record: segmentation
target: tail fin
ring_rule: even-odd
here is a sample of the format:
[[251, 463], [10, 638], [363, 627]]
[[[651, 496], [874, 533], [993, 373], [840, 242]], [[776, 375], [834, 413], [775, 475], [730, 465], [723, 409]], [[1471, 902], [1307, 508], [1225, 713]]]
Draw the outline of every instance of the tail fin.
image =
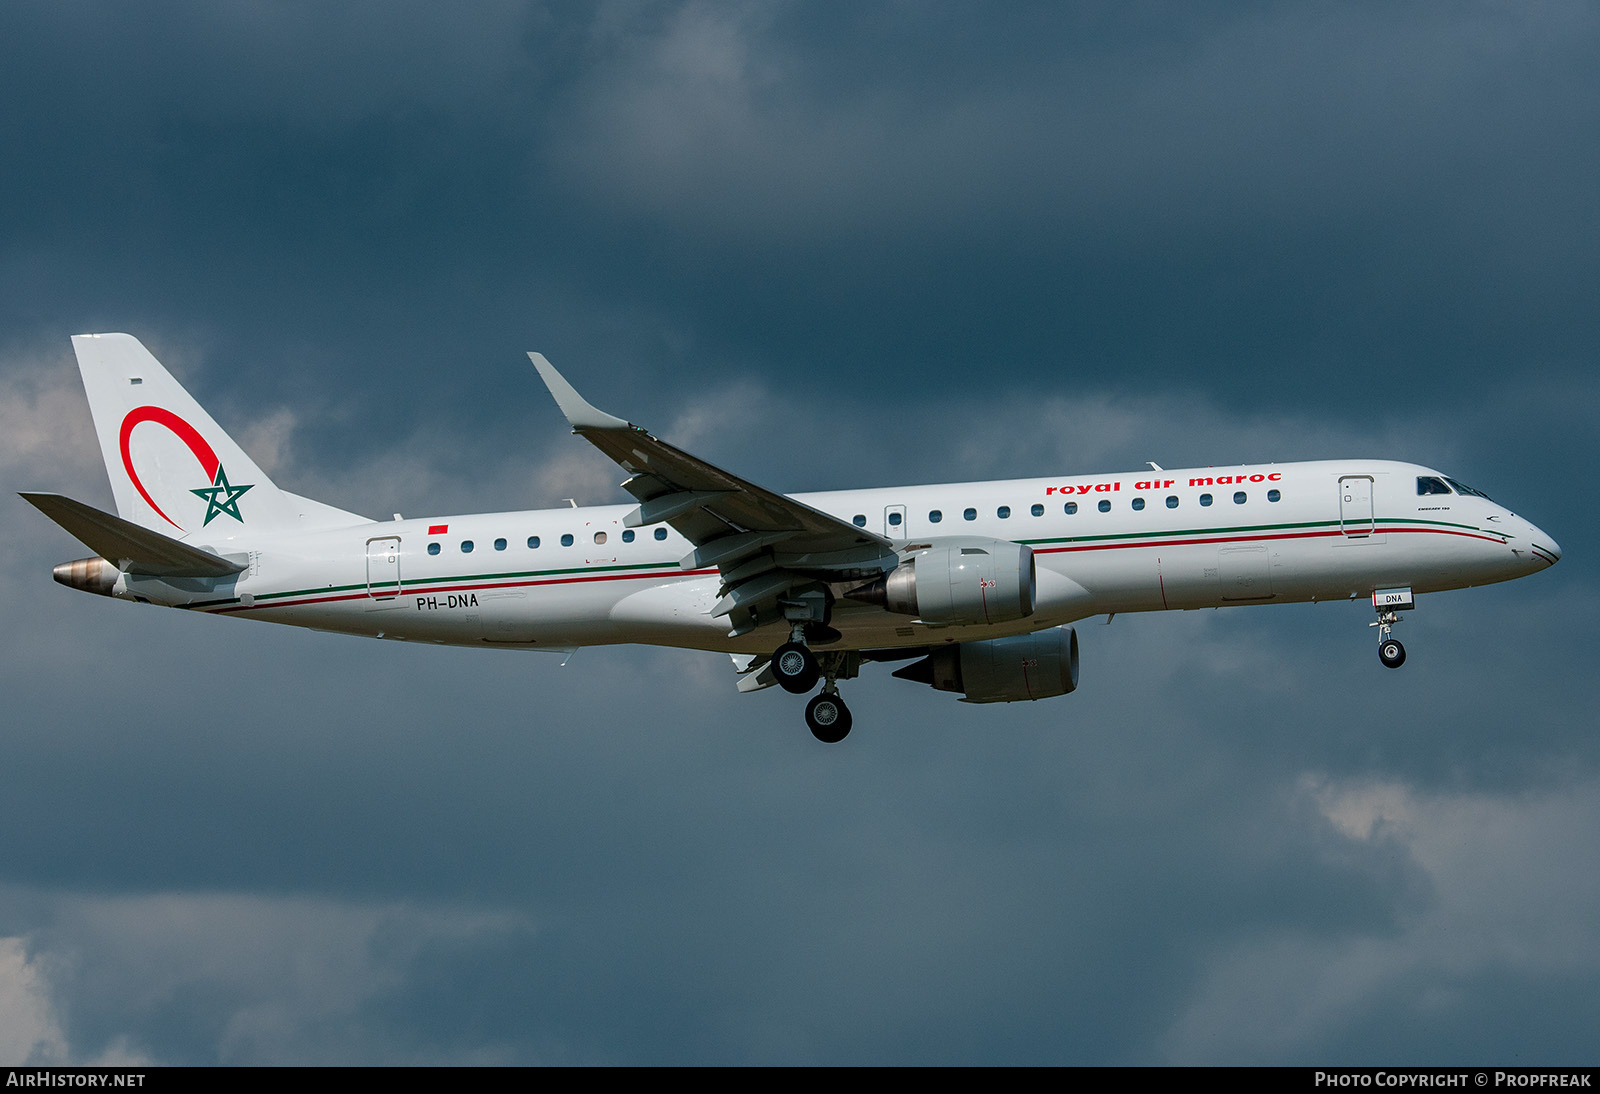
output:
[[182, 538], [205, 529], [207, 535], [229, 538], [242, 532], [324, 527], [362, 523], [367, 519], [281, 490], [136, 339], [125, 334], [90, 334], [72, 338], [119, 516], [137, 525]]

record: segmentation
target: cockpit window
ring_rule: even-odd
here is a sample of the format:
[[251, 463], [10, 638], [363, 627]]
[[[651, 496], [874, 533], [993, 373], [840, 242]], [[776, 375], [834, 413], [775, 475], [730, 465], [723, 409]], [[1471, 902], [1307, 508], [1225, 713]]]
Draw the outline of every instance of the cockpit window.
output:
[[1458, 494], [1480, 497], [1486, 500], [1491, 500], [1488, 495], [1476, 489], [1465, 485], [1454, 479], [1446, 479]]
[[1417, 492], [1418, 496], [1433, 495], [1446, 495], [1451, 492], [1449, 488], [1441, 478], [1430, 476], [1418, 476], [1417, 481]]

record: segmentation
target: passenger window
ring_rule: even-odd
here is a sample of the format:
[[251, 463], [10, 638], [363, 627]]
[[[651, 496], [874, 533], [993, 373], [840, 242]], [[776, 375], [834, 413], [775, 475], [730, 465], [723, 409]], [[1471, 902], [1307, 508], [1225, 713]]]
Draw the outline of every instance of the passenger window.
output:
[[974, 521], [976, 518], [976, 510], [973, 508], [966, 508], [963, 513], [963, 519], [970, 521]]
[[1137, 497], [1132, 500], [1131, 506], [1134, 511], [1142, 511], [1145, 507], [1145, 500], [1141, 497]]
[[1208, 507], [1212, 505], [1213, 501], [1213, 496], [1208, 493], [1204, 493], [1199, 497], [1199, 502], [1202, 507]]
[[503, 551], [507, 549], [507, 540], [503, 538], [497, 538], [494, 542], [494, 549], [497, 551]]
[[574, 542], [574, 538], [572, 534], [563, 534], [560, 538], [560, 542], [563, 547], [568, 547], [572, 546]]
[[463, 554], [470, 553], [474, 550], [474, 544], [472, 540], [463, 540], [459, 546]]
[[635, 539], [635, 532], [630, 529], [622, 532], [622, 539], [624, 543], [632, 543]]
[[1109, 500], [1103, 500], [1099, 502], [1098, 507], [1100, 512], [1109, 512], [1111, 509], [1111, 504]]
[[862, 514], [857, 514], [852, 519], [853, 524], [858, 527], [864, 528], [866, 524], [866, 517]]
[[1078, 504], [1075, 502], [1067, 502], [1064, 507], [1065, 514], [1070, 515], [1076, 514], [1078, 510]]
[[540, 545], [540, 538], [537, 536], [530, 536], [527, 541], [527, 547], [530, 549], [537, 549]]
[[942, 521], [942, 511], [936, 509], [930, 511], [928, 515], [928, 519], [930, 523], [938, 523]]
[[889, 513], [888, 523], [892, 527], [897, 527], [901, 525], [903, 520], [902, 514], [897, 511]]
[[440, 553], [441, 549], [440, 544], [436, 542], [428, 543], [427, 552], [429, 555], [436, 556]]
[[657, 527], [654, 532], [654, 538], [659, 541], [667, 539], [667, 530], [662, 527]]
[[1000, 519], [1008, 519], [1011, 514], [1010, 506], [1002, 506], [997, 509], [996, 514]]
[[607, 532], [601, 531], [594, 534], [593, 542], [597, 545], [604, 545], [607, 541]]
[[1245, 504], [1247, 497], [1246, 492], [1240, 491], [1233, 494], [1233, 502], [1236, 504]]
[[1166, 507], [1170, 509], [1179, 507], [1179, 498], [1174, 495], [1172, 496], [1168, 496], [1165, 500]]
[[1268, 501], [1274, 503], [1280, 501], [1281, 497], [1280, 491], [1276, 489], [1268, 490], [1267, 499]]
[[1042, 516], [1044, 513], [1044, 506], [1041, 504], [1034, 504], [1030, 511], [1033, 516], [1038, 517]]

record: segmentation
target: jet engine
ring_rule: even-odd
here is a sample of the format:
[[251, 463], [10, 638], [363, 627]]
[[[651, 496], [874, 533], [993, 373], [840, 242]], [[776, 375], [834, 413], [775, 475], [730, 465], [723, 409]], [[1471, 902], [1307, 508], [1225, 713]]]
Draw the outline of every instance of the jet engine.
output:
[[927, 684], [938, 690], [962, 693], [964, 702], [983, 703], [1042, 699], [1072, 692], [1078, 684], [1079, 654], [1075, 631], [1070, 625], [1023, 635], [991, 640], [954, 644], [937, 649], [924, 659], [893, 673], [895, 677]]
[[930, 623], [1002, 623], [1032, 616], [1036, 597], [1036, 569], [1032, 549], [1018, 543], [972, 537], [951, 537], [905, 547], [906, 555], [887, 576], [845, 594], [850, 598], [877, 604], [892, 612], [914, 616]]

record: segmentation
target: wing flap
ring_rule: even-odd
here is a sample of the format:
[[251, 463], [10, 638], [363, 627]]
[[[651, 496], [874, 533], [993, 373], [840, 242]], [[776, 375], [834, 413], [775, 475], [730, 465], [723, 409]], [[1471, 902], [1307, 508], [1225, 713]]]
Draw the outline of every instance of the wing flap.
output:
[[664, 522], [703, 505], [710, 500], [723, 496], [720, 491], [674, 491], [651, 497], [624, 518], [623, 523], [625, 527], [634, 528]]
[[246, 567], [61, 495], [46, 493], [20, 493], [23, 497], [96, 554], [131, 573], [164, 577], [221, 577], [243, 571]]

